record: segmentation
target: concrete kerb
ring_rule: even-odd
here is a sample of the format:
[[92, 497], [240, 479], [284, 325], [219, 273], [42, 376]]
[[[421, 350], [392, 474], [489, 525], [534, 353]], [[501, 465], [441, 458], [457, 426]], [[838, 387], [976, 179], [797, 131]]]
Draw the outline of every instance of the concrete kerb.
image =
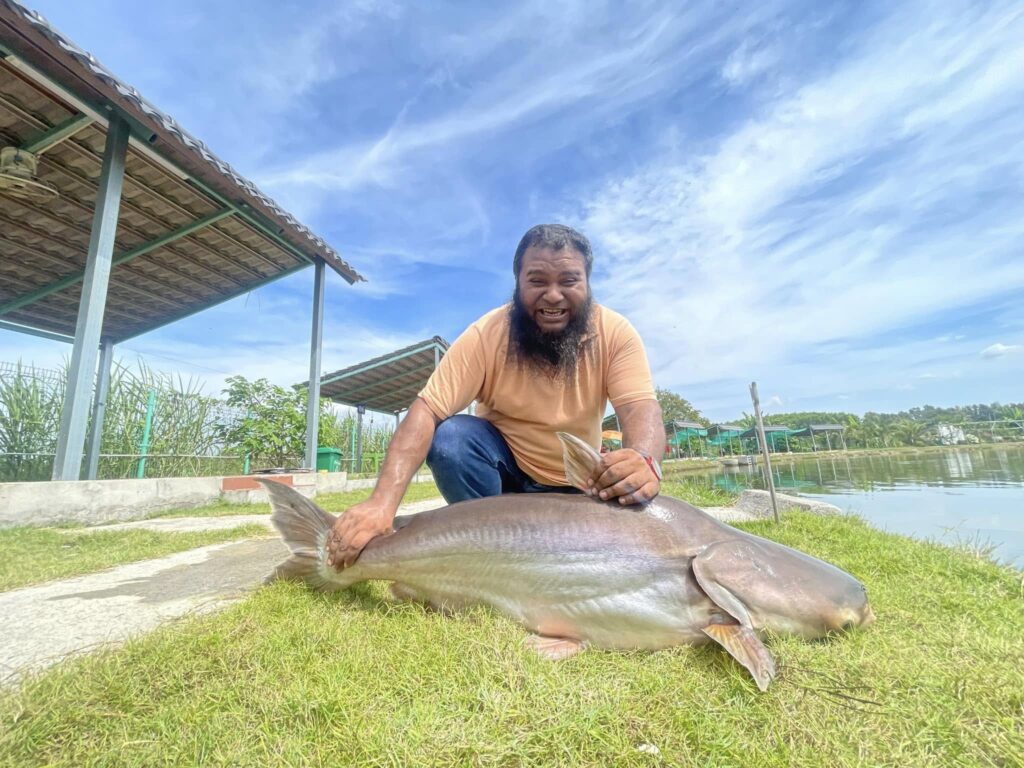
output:
[[[220, 502], [233, 503], [267, 503], [267, 493], [250, 476], [234, 477], [139, 479], [0, 483], [0, 528], [19, 526], [50, 526], [76, 523], [90, 525], [143, 519], [165, 510], [200, 507]], [[290, 485], [308, 498], [324, 493], [342, 492], [372, 486], [376, 480], [358, 479], [349, 481], [346, 473], [313, 473], [309, 472], [263, 476]], [[414, 482], [430, 482], [433, 478], [427, 473], [419, 473]]]

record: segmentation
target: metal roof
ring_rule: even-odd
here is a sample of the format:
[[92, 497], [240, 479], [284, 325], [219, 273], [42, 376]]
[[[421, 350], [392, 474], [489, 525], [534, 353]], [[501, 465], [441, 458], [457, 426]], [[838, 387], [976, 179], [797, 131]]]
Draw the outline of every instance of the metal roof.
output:
[[131, 132], [102, 336], [117, 343], [194, 313], [301, 269], [321, 258], [350, 283], [365, 279], [333, 250], [136, 91], [113, 76], [96, 59], [54, 30], [44, 18], [11, 0], [0, 0], [0, 146], [19, 148], [39, 155], [38, 181], [56, 189], [57, 196], [47, 200], [25, 200], [0, 192], [0, 325], [56, 338], [73, 336], [109, 118], [115, 116], [128, 122]]
[[709, 427], [709, 435], [714, 436], [722, 434], [729, 436], [737, 436], [747, 428], [740, 425], [722, 424], [715, 424]]
[[807, 437], [816, 434], [820, 434], [832, 432], [844, 432], [845, 429], [843, 425], [835, 424], [828, 424], [824, 425], [810, 425], [802, 429], [792, 433], [793, 436], [802, 437]]
[[672, 420], [665, 422], [665, 427], [673, 427], [677, 429], [702, 430], [707, 430], [707, 427], [703, 424], [698, 422], [683, 420]]
[[449, 348], [448, 342], [437, 336], [379, 357], [321, 376], [321, 396], [346, 405], [362, 405], [372, 410], [391, 413], [398, 413], [409, 408], [418, 393], [425, 385], [437, 363]]

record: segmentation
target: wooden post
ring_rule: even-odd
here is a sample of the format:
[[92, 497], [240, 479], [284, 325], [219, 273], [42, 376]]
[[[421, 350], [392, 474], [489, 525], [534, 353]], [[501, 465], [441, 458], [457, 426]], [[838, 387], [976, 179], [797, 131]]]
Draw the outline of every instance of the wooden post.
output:
[[762, 417], [760, 412], [758, 392], [756, 382], [750, 383], [750, 389], [755, 415], [757, 432], [765, 464], [766, 476], [769, 489], [775, 523], [780, 522], [775, 491], [769, 452], [767, 448]]

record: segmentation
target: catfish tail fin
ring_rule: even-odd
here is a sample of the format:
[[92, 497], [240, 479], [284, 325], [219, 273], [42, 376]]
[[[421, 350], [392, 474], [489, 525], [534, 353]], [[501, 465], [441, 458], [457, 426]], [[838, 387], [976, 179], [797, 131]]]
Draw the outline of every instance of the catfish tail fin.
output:
[[317, 589], [328, 591], [346, 587], [358, 579], [345, 579], [342, 573], [326, 563], [326, 545], [327, 537], [337, 517], [326, 512], [292, 488], [273, 480], [256, 479], [268, 492], [272, 509], [271, 521], [293, 554], [263, 580], [268, 584], [280, 579], [304, 582]]
[[583, 491], [587, 490], [587, 480], [591, 473], [601, 463], [601, 456], [593, 447], [574, 435], [564, 432], [556, 432], [563, 448], [563, 454], [566, 476], [570, 484]]

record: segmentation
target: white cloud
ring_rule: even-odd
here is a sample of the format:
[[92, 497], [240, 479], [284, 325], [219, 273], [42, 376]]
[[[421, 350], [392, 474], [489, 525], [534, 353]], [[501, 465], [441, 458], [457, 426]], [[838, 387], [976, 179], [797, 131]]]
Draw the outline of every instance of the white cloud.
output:
[[779, 51], [774, 47], [745, 40], [740, 45], [727, 59], [722, 69], [722, 78], [732, 86], [745, 85], [775, 65], [779, 58]]
[[1001, 357], [1021, 349], [1021, 345], [1007, 345], [1000, 343], [995, 343], [982, 350], [980, 354], [982, 357], [989, 358]]
[[[915, 6], [881, 22], [828, 73], [780, 95], [757, 116], [696, 152], [651, 158], [647, 167], [606, 184], [586, 200], [578, 220], [607, 255], [597, 275], [595, 295], [631, 318], [645, 336], [658, 381], [677, 387], [724, 380], [735, 388], [748, 370], [773, 370], [788, 382], [806, 369], [808, 390], [873, 389], [892, 373], [888, 389], [905, 386], [907, 361], [896, 353], [905, 345], [883, 335], [1024, 286], [1024, 262], [1017, 256], [1024, 231], [1024, 142], [1019, 127], [1024, 117], [1024, 80], [1014, 73], [1024, 68], [1024, 17], [1006, 5], [933, 14]], [[870, 345], [889, 350], [885, 367], [872, 367]], [[805, 360], [830, 346], [845, 347], [846, 360], [836, 352], [805, 366]], [[963, 208], [992, 191], [994, 203]], [[933, 345], [918, 356], [923, 361], [936, 352]], [[850, 378], [838, 382], [832, 371], [845, 371]]]
[[[706, 5], [696, 4], [684, 14], [674, 15], [666, 11], [640, 13], [629, 25], [619, 17], [621, 10], [539, 2], [523, 4], [469, 34], [448, 32], [432, 45], [440, 64], [426, 66], [423, 88], [438, 85], [437, 65], [445, 68], [443, 83], [471, 80], [474, 85], [451, 93], [456, 99], [436, 114], [420, 106], [422, 87], [397, 110], [391, 124], [380, 133], [344, 142], [263, 175], [260, 182], [278, 190], [301, 184], [334, 191], [376, 186], [392, 189], [409, 183], [411, 175], [434, 182], [442, 163], [424, 163], [424, 156], [454, 157], [480, 145], [487, 151], [500, 151], [492, 144], [497, 137], [544, 123], [542, 133], [529, 133], [529, 141], [542, 137], [548, 150], [577, 141], [581, 130], [589, 130], [601, 120], [615, 119], [639, 103], [698, 79], [712, 67], [710, 52], [758, 22], [761, 11], [731, 18]], [[611, 22], [629, 30], [623, 34], [598, 36]], [[510, 149], [515, 152], [517, 141], [514, 133]]]

